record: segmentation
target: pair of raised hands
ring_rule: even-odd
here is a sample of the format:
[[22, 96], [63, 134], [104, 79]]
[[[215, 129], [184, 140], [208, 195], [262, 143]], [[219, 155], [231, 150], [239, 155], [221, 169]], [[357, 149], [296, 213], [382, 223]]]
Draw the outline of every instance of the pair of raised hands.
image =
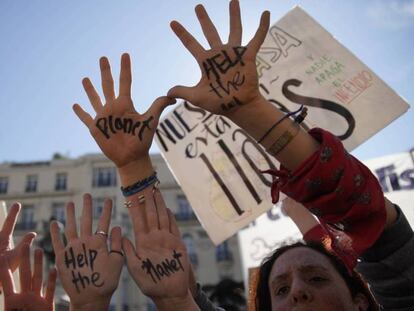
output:
[[165, 107], [175, 102], [175, 98], [182, 98], [197, 106], [213, 113], [230, 116], [243, 107], [251, 105], [262, 98], [259, 90], [255, 59], [258, 51], [265, 38], [269, 25], [270, 14], [267, 10], [262, 15], [259, 27], [253, 39], [245, 46], [241, 46], [242, 36], [242, 27], [239, 4], [238, 0], [232, 0], [229, 5], [230, 15], [230, 31], [228, 43], [222, 43], [215, 27], [203, 6], [198, 4], [195, 10], [205, 36], [210, 45], [210, 49], [206, 50], [182, 25], [175, 21], [171, 22], [171, 28], [198, 63], [202, 72], [202, 76], [198, 84], [192, 87], [176, 86], [170, 89], [167, 96], [157, 98], [146, 112], [141, 114], [135, 110], [131, 96], [131, 89], [132, 79], [130, 58], [128, 54], [122, 54], [118, 97], [114, 90], [114, 83], [108, 59], [104, 56], [100, 60], [101, 79], [104, 99], [103, 102], [90, 80], [86, 77], [82, 82], [87, 95], [96, 114], [95, 119], [77, 104], [73, 106], [75, 113], [89, 129], [95, 140], [105, 155], [114, 162], [119, 169], [121, 174], [133, 168], [142, 168], [141, 161], [148, 161], [148, 152], [161, 114]]
[[180, 234], [174, 218], [166, 207], [158, 190], [154, 189], [145, 196], [145, 200], [137, 208], [142, 216], [134, 220], [135, 248], [130, 240], [122, 236], [121, 227], [113, 227], [108, 235], [111, 220], [112, 206], [112, 200], [105, 201], [103, 210], [94, 233], [92, 229], [93, 218], [92, 199], [88, 193], [84, 195], [79, 234], [76, 226], [75, 207], [73, 203], [67, 203], [66, 208], [66, 217], [65, 234], [67, 243], [65, 246], [61, 239], [58, 225], [55, 221], [51, 223], [51, 233], [53, 246], [56, 257], [56, 265], [62, 285], [70, 298], [71, 310], [107, 310], [112, 296], [117, 287], [125, 258], [129, 272], [144, 294], [154, 299], [165, 299], [183, 296], [187, 295], [188, 273], [189, 265], [185, 248], [180, 238]]

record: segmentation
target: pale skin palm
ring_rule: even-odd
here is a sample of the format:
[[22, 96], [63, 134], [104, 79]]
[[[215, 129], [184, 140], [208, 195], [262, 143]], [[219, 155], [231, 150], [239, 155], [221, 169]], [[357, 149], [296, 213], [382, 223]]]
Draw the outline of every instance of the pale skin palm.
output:
[[[137, 240], [137, 244], [140, 245], [137, 258], [129, 265], [130, 273], [144, 294], [155, 299], [159, 298], [182, 297], [186, 297], [189, 280], [188, 274], [189, 266], [186, 250], [179, 238], [167, 233], [163, 233], [159, 232], [152, 232], [142, 238]], [[170, 276], [159, 279], [154, 271], [152, 278], [142, 267], [143, 262], [149, 258], [153, 264], [162, 263], [167, 258], [171, 259], [174, 250], [180, 255], [179, 260], [184, 270], [179, 269], [176, 273], [170, 273]]]
[[131, 96], [131, 91], [132, 79], [130, 58], [128, 54], [123, 54], [121, 60], [120, 85], [118, 97], [115, 96], [114, 85], [109, 62], [106, 57], [101, 57], [100, 62], [102, 87], [105, 98], [105, 104], [103, 104], [97, 92], [89, 79], [85, 78], [82, 82], [86, 93], [96, 114], [94, 119], [76, 103], [73, 107], [74, 111], [80, 119], [89, 129], [92, 135], [105, 155], [114, 162], [118, 169], [124, 167], [130, 163], [147, 157], [160, 115], [166, 106], [175, 102], [175, 100], [167, 97], [160, 97], [154, 101], [150, 108], [145, 113], [140, 114], [135, 110]]
[[63, 287], [70, 298], [72, 309], [81, 309], [87, 306], [91, 308], [106, 308], [109, 304], [112, 295], [117, 287], [124, 260], [120, 253], [121, 249], [121, 229], [117, 227], [112, 228], [110, 236], [111, 251], [108, 250], [106, 241], [111, 219], [112, 205], [112, 200], [105, 200], [103, 210], [98, 222], [96, 233], [92, 235], [92, 225], [93, 221], [92, 208], [92, 198], [89, 194], [85, 194], [80, 227], [80, 235], [78, 235], [76, 224], [75, 207], [71, 202], [66, 205], [66, 216], [65, 235], [68, 242], [65, 247], [60, 239], [58, 223], [52, 221], [51, 228], [51, 233], [53, 246], [56, 256], [56, 263], [60, 279]]
[[195, 10], [206, 38], [209, 43], [211, 49], [205, 50], [196, 40], [182, 25], [175, 21], [170, 24], [172, 29], [199, 64], [202, 74], [200, 82], [194, 87], [175, 86], [168, 92], [168, 96], [182, 98], [197, 106], [216, 114], [229, 115], [236, 111], [238, 107], [258, 100], [262, 97], [259, 91], [255, 59], [258, 51], [265, 38], [269, 25], [269, 12], [263, 12], [258, 30], [252, 39], [245, 47], [241, 47], [242, 29], [239, 4], [237, 0], [231, 0], [230, 5], [230, 33], [228, 43], [223, 44], [216, 29], [202, 5], [198, 5]]

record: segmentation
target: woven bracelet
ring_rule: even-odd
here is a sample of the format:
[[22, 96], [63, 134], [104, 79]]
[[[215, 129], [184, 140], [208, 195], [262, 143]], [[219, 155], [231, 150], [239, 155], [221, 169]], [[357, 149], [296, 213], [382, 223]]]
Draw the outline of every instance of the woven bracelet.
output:
[[132, 185], [125, 187], [121, 187], [121, 189], [123, 196], [127, 197], [135, 194], [143, 190], [157, 182], [158, 182], [157, 174], [155, 171], [152, 175], [137, 182]]
[[264, 139], [265, 138], [270, 134], [273, 129], [277, 126], [284, 120], [292, 116], [296, 116], [296, 114], [302, 111], [303, 107], [303, 105], [301, 105], [299, 109], [295, 111], [291, 112], [288, 113], [281, 118], [273, 124], [271, 128], [267, 131], [266, 132], [257, 142], [260, 144]]

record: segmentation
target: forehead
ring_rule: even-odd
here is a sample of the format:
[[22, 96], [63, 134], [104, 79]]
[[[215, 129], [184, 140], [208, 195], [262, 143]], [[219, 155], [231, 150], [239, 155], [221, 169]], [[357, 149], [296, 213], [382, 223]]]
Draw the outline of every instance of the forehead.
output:
[[326, 256], [314, 250], [307, 247], [296, 247], [289, 250], [284, 253], [274, 262], [270, 275], [269, 282], [275, 277], [287, 273], [294, 271], [303, 269], [305, 267], [312, 267], [334, 273], [336, 272], [334, 267]]

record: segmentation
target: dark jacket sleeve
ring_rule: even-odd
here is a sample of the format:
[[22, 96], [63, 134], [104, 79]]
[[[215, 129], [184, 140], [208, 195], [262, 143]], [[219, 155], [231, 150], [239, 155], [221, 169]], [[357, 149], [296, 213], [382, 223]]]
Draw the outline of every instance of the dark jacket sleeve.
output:
[[214, 304], [213, 304], [202, 290], [200, 284], [197, 284], [197, 292], [194, 298], [195, 301], [201, 311], [225, 311], [225, 310], [219, 307], [214, 306]]
[[365, 252], [357, 266], [357, 270], [363, 275], [370, 285], [373, 292], [379, 303], [383, 306], [384, 310], [394, 310], [403, 311], [414, 310], [414, 233], [406, 218], [397, 205], [398, 217], [395, 223], [390, 227], [386, 229], [372, 247]]

